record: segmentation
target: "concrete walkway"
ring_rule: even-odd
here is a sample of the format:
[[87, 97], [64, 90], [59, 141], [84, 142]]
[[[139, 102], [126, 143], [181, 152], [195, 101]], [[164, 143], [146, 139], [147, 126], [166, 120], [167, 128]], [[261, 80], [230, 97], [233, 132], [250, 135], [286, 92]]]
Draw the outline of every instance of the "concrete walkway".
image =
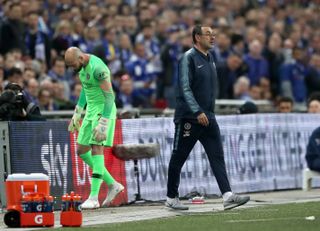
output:
[[[203, 204], [192, 204], [188, 201], [183, 201], [184, 204], [190, 205], [190, 209], [187, 211], [176, 212], [164, 207], [163, 203], [143, 204], [137, 204], [118, 207], [107, 208], [103, 208], [95, 210], [90, 210], [83, 211], [83, 226], [95, 225], [108, 223], [125, 222], [141, 220], [145, 220], [175, 216], [180, 216], [180, 215], [205, 212], [218, 212], [223, 210], [222, 199], [209, 199]], [[320, 189], [314, 189], [307, 192], [300, 190], [281, 191], [273, 192], [251, 193], [247, 195], [251, 195], [251, 201], [245, 205], [239, 208], [247, 208], [257, 206], [290, 203], [299, 203], [311, 201], [320, 201]], [[7, 228], [3, 222], [3, 212], [0, 216], [1, 221], [0, 226], [0, 230], [16, 231], [17, 230], [36, 230], [40, 228], [18, 228], [20, 229]], [[60, 213], [58, 210], [55, 214], [55, 228], [61, 227], [60, 222]], [[235, 212], [238, 209], [234, 209]]]

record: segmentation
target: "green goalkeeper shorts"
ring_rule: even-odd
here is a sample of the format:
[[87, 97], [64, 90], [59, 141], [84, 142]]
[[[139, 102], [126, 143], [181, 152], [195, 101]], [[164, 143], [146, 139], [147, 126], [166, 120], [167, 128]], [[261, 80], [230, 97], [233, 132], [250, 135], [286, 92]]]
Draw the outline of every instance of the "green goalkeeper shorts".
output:
[[107, 132], [107, 137], [105, 141], [98, 142], [94, 140], [93, 131], [94, 129], [98, 124], [99, 117], [97, 115], [97, 118], [88, 120], [86, 117], [83, 119], [81, 127], [79, 131], [77, 142], [82, 145], [88, 146], [95, 145], [101, 145], [111, 147], [113, 146], [114, 135], [115, 129], [116, 119], [108, 119], [108, 124], [106, 134]]

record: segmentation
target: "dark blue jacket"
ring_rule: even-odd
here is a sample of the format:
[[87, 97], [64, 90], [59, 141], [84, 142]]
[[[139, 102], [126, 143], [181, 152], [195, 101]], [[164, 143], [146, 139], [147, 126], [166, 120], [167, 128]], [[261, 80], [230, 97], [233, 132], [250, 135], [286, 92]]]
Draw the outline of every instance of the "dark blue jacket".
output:
[[179, 62], [178, 73], [178, 82], [176, 88], [176, 97], [177, 101], [174, 120], [177, 122], [181, 119], [186, 119], [197, 120], [198, 115], [203, 112], [207, 115], [208, 119], [214, 119], [214, 113], [215, 99], [217, 95], [217, 77], [216, 68], [211, 54], [210, 53], [206, 56], [195, 48], [194, 47], [184, 53]]
[[307, 147], [306, 158], [308, 167], [312, 170], [320, 172], [320, 127], [319, 127], [313, 131], [309, 139], [309, 141]]
[[308, 68], [304, 65], [298, 62], [291, 64], [284, 64], [281, 66], [280, 73], [281, 81], [290, 81], [292, 88], [292, 94], [296, 102], [302, 102], [306, 101], [307, 95], [307, 91], [305, 81], [305, 79], [308, 73]]
[[248, 65], [249, 69], [248, 73], [248, 77], [250, 81], [250, 86], [259, 85], [260, 79], [263, 77], [269, 78], [269, 66], [268, 61], [263, 58], [258, 59], [254, 58], [250, 55], [246, 55], [244, 58], [244, 62]]

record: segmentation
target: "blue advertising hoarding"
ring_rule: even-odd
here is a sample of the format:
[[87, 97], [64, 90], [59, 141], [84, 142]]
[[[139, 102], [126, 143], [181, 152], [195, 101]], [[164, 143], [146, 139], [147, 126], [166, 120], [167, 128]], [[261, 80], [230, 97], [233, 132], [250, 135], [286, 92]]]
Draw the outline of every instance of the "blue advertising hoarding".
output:
[[63, 194], [71, 191], [73, 187], [71, 154], [70, 149], [70, 135], [67, 129], [68, 121], [47, 121], [45, 122], [11, 122], [9, 123], [11, 167], [11, 173], [43, 173], [49, 176], [51, 196], [52, 195], [60, 199]]

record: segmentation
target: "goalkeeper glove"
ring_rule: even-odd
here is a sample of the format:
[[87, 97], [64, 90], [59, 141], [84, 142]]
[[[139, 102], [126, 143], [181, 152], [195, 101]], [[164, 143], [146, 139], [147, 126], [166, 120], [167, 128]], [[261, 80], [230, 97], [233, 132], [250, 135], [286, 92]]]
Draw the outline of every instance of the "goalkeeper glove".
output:
[[83, 110], [83, 108], [77, 105], [74, 112], [73, 116], [70, 122], [68, 127], [68, 131], [73, 133], [75, 130], [78, 131], [79, 131], [80, 125], [81, 114]]
[[97, 126], [95, 127], [93, 132], [94, 138], [97, 142], [100, 142], [106, 140], [107, 136], [106, 134], [107, 130], [108, 119], [106, 118], [101, 117], [99, 120], [99, 122]]

